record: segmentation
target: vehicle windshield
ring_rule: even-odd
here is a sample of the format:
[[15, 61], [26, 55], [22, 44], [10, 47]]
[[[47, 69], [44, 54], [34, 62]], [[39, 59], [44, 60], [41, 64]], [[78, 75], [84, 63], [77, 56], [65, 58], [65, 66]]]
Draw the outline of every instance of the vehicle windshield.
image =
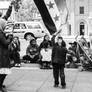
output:
[[26, 27], [24, 23], [16, 23], [14, 27], [14, 29], [26, 29]]
[[13, 24], [9, 24], [11, 25], [7, 25], [5, 29], [6, 31], [9, 30], [13, 30]]

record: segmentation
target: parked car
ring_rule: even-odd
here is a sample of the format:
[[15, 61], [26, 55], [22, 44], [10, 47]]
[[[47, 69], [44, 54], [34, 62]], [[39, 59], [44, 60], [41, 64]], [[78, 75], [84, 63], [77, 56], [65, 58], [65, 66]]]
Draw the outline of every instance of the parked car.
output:
[[31, 37], [29, 36], [33, 36], [33, 35], [37, 38], [43, 37], [46, 33], [45, 29], [44, 28], [40, 22], [14, 22], [16, 23], [12, 23], [6, 26], [5, 32], [8, 34], [12, 33], [14, 36], [18, 36], [18, 37], [27, 39]]

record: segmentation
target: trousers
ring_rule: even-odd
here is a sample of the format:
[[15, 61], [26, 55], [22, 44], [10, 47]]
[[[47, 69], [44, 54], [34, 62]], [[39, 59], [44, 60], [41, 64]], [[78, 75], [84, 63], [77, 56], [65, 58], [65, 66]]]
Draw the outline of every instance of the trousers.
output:
[[6, 76], [6, 74], [0, 74], [0, 87], [2, 87], [4, 81]]
[[60, 76], [61, 85], [64, 86], [66, 85], [65, 79], [64, 66], [60, 64], [56, 63], [52, 64], [53, 66], [53, 74], [54, 80], [54, 84], [57, 85], [59, 84], [59, 78]]

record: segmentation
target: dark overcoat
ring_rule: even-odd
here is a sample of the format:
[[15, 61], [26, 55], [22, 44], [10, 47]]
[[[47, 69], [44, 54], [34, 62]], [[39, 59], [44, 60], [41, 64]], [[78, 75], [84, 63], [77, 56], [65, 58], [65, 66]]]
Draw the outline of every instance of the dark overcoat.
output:
[[10, 63], [9, 56], [8, 46], [10, 42], [11, 41], [7, 40], [4, 34], [0, 28], [0, 68], [9, 68], [10, 67]]
[[10, 5], [5, 15], [1, 18], [0, 19], [0, 68], [9, 68], [10, 67], [10, 63], [9, 56], [8, 46], [10, 42], [10, 40], [7, 40], [5, 35], [4, 32], [4, 31], [6, 24], [5, 25], [6, 19], [7, 21], [10, 16], [12, 11], [12, 5]]

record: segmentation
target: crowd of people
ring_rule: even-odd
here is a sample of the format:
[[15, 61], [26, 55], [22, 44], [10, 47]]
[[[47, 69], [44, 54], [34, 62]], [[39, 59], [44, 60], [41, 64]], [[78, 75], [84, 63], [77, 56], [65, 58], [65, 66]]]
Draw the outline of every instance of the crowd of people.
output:
[[[67, 50], [66, 48], [66, 44], [62, 37], [58, 34], [60, 33], [58, 32], [56, 33], [52, 36], [51, 41], [49, 35], [46, 34], [44, 37], [43, 41], [41, 42], [40, 46], [38, 46], [35, 38], [30, 40], [29, 44], [26, 51], [26, 55], [24, 57], [23, 55], [23, 60], [29, 61], [31, 63], [38, 63], [42, 66], [39, 68], [44, 69], [51, 69], [53, 67], [54, 84], [54, 87], [58, 87], [59, 83], [59, 75], [61, 79], [61, 84], [62, 88], [65, 88], [66, 86], [65, 77], [64, 70], [66, 59]], [[55, 42], [55, 38], [57, 37], [57, 42]]]
[[[39, 45], [41, 46], [38, 46], [36, 40], [34, 36], [33, 39], [31, 39], [28, 46], [26, 50], [26, 55], [24, 56], [23, 57], [24, 60], [29, 61], [31, 62], [29, 63], [39, 63], [41, 65], [41, 69], [47, 68], [51, 69], [50, 68], [52, 62], [53, 70], [53, 74], [55, 82], [54, 83], [54, 87], [57, 87], [59, 83], [59, 75], [61, 79], [61, 84], [63, 88], [66, 86], [65, 79], [64, 71], [65, 61], [66, 53], [67, 51], [65, 47], [66, 46], [64, 41], [62, 37], [58, 37], [57, 41], [59, 42], [55, 43], [55, 37], [56, 35], [53, 36], [51, 41], [49, 37], [47, 34], [44, 36], [44, 38], [41, 44]], [[7, 75], [8, 73], [9, 75], [9, 71], [11, 67], [16, 66], [20, 67], [20, 63], [21, 65], [19, 50], [20, 52], [20, 42], [18, 37], [16, 36], [11, 35], [13, 34], [6, 35], [5, 32], [5, 28], [7, 24], [7, 21], [11, 14], [12, 10], [12, 5], [14, 3], [11, 3], [11, 5], [10, 5], [8, 10], [7, 11], [5, 16], [2, 16], [2, 13], [0, 13], [0, 91], [3, 92], [7, 92], [6, 87], [3, 83]], [[53, 56], [50, 56], [50, 58], [45, 55], [50, 55], [47, 53], [51, 53], [49, 54]], [[44, 53], [46, 54], [43, 54]]]
[[[61, 80], [61, 84], [62, 88], [65, 88], [66, 86], [64, 70], [65, 65], [66, 61], [66, 55], [68, 51], [66, 48], [66, 44], [62, 37], [59, 34], [59, 32], [57, 32], [52, 36], [51, 41], [49, 35], [47, 34], [45, 35], [43, 40], [40, 45], [39, 47], [37, 44], [37, 42], [35, 37], [31, 37], [33, 38], [29, 41], [29, 44], [26, 50], [26, 55], [23, 56], [23, 60], [26, 62], [33, 63], [38, 63], [40, 64], [40, 68], [43, 69], [53, 69], [54, 85], [54, 87], [58, 87], [59, 83], [59, 76]], [[0, 72], [0, 89], [2, 92], [6, 92], [4, 91], [5, 89], [5, 85], [3, 85], [4, 80], [7, 75], [7, 71], [6, 73], [5, 69], [10, 69], [10, 68], [15, 66], [20, 67], [21, 63], [20, 56], [19, 51], [20, 53], [20, 41], [18, 37], [16, 36], [12, 36], [14, 35], [10, 34], [6, 36], [5, 32], [4, 31], [7, 23], [6, 22], [10, 15], [12, 10], [12, 2], [11, 5], [9, 7], [8, 11], [7, 11], [5, 16], [3, 18], [1, 13], [0, 17], [1, 15], [0, 22], [0, 69], [1, 67]], [[57, 41], [54, 40], [57, 38]]]
[[[58, 87], [59, 83], [59, 78], [60, 76], [60, 81], [62, 88], [66, 88], [65, 73], [64, 74], [65, 63], [70, 63], [66, 66], [69, 67], [77, 67], [76, 62], [78, 63], [78, 53], [76, 51], [77, 47], [77, 43], [75, 41], [74, 43], [70, 43], [71, 47], [67, 50], [65, 41], [63, 39], [60, 35], [60, 31], [53, 34], [51, 40], [48, 34], [45, 35], [42, 42], [41, 43], [39, 47], [38, 45], [35, 37], [31, 37], [33, 38], [29, 41], [29, 44], [26, 50], [26, 55], [23, 56], [23, 60], [24, 62], [35, 63], [39, 63], [41, 69], [53, 69], [54, 87]], [[12, 6], [13, 2], [11, 2], [11, 5], [9, 7], [8, 11], [7, 11], [5, 16], [2, 16], [1, 12], [0, 15], [0, 91], [2, 92], [6, 92], [5, 89], [5, 85], [3, 85], [4, 80], [8, 73], [5, 70], [9, 69], [8, 70], [12, 67], [16, 66], [19, 67], [21, 66], [20, 53], [19, 55], [20, 49], [20, 41], [18, 37], [11, 34], [10, 34], [6, 36], [5, 32], [4, 31], [7, 24], [6, 22], [11, 14], [12, 10]]]

